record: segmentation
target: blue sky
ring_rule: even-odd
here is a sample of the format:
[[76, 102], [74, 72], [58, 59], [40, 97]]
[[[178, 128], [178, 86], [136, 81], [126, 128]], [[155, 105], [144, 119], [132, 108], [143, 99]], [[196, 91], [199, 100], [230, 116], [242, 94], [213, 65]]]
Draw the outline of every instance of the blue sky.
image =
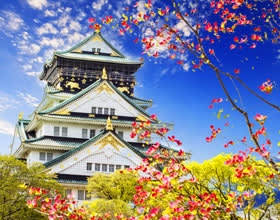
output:
[[[125, 4], [130, 1], [116, 1], [104, 0], [88, 1], [84, 0], [68, 1], [34, 0], [15, 0], [13, 1], [4, 1], [0, 6], [0, 70], [1, 74], [0, 87], [0, 153], [5, 154], [9, 153], [9, 148], [14, 131], [14, 125], [20, 112], [24, 112], [24, 118], [28, 117], [40, 101], [43, 93], [44, 83], [39, 81], [37, 77], [41, 73], [44, 62], [51, 57], [54, 50], [66, 49], [79, 42], [92, 32], [88, 27], [88, 17], [99, 18], [106, 15], [120, 16], [125, 10]], [[191, 67], [191, 59], [187, 54], [180, 58], [185, 60], [184, 65], [179, 65], [173, 60], [166, 58], [165, 51], [161, 48], [157, 49], [163, 52], [163, 58], [154, 59], [144, 55], [145, 64], [136, 74], [137, 82], [135, 96], [144, 98], [153, 99], [154, 105], [148, 112], [157, 114], [162, 121], [172, 122], [176, 125], [169, 135], [174, 135], [183, 142], [183, 149], [192, 152], [192, 160], [202, 161], [210, 158], [221, 152], [234, 152], [245, 147], [238, 144], [226, 149], [222, 146], [230, 140], [237, 142], [248, 135], [243, 119], [236, 111], [232, 111], [228, 102], [217, 104], [212, 110], [208, 108], [213, 98], [222, 98], [226, 100], [213, 72], [205, 67], [200, 71], [192, 72]], [[222, 41], [214, 46], [219, 65], [223, 70], [232, 72], [236, 68], [241, 68], [240, 77], [259, 94], [266, 97], [275, 104], [279, 104], [279, 89], [280, 49], [278, 44], [259, 45], [255, 50], [229, 50], [230, 41]], [[277, 144], [280, 140], [279, 129], [280, 120], [276, 111], [260, 103], [243, 89], [238, 86], [242, 95], [242, 100], [246, 109], [251, 112], [251, 119], [257, 113], [267, 115], [268, 136], [272, 141], [274, 154], [278, 151]], [[103, 36], [125, 55], [135, 58], [141, 56], [141, 45], [132, 43], [136, 33], [129, 36], [120, 36], [109, 27], [102, 31]], [[276, 87], [272, 94], [266, 95], [262, 94], [257, 87], [268, 79], [275, 81]], [[210, 128], [212, 124], [222, 129], [222, 133], [216, 141], [206, 144], [205, 137], [210, 136]], [[227, 81], [231, 94], [241, 103], [231, 81]], [[182, 24], [174, 23], [181, 31], [188, 35], [188, 31]], [[146, 29], [140, 36], [147, 36], [153, 30]], [[218, 121], [217, 112], [223, 108], [222, 118]], [[138, 11], [144, 10], [144, 3], [139, 1]], [[229, 127], [223, 126], [229, 120]], [[229, 118], [223, 119], [229, 113]]]

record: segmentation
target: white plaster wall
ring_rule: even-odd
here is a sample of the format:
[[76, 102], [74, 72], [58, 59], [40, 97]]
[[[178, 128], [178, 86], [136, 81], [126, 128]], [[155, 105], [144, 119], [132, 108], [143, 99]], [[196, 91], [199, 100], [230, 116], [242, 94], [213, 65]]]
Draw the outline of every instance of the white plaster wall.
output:
[[100, 130], [104, 128], [104, 127], [96, 125], [82, 125], [77, 122], [77, 124], [73, 124], [65, 123], [66, 124], [58, 123], [45, 123], [44, 130], [44, 135], [51, 136], [55, 135], [54, 134], [54, 127], [60, 127], [60, 135], [58, 136], [62, 136], [62, 127], [67, 127], [68, 129], [68, 133], [67, 137], [82, 138], [82, 130], [83, 128], [88, 129], [88, 138], [90, 133], [89, 130], [91, 129], [95, 129], [97, 135], [100, 131]]
[[[76, 174], [90, 176], [94, 174], [95, 163], [103, 164], [107, 164], [107, 172], [103, 172], [106, 173], [112, 173], [110, 172], [109, 171], [109, 164], [116, 165], [122, 165], [122, 170], [124, 167], [124, 165], [129, 165], [129, 167], [136, 167], [136, 164], [130, 159], [128, 155], [123, 156], [118, 153], [113, 151], [107, 147], [104, 151], [94, 154], [90, 154], [77, 162], [72, 164], [70, 167], [59, 173], [66, 174]], [[92, 163], [92, 170], [90, 171], [87, 170], [87, 163]], [[102, 168], [101, 166], [101, 171], [99, 172], [102, 172]]]
[[111, 108], [115, 108], [116, 115], [123, 116], [127, 116], [134, 117], [138, 116], [139, 112], [139, 111], [126, 101], [118, 94], [114, 92], [108, 93], [108, 92], [104, 90], [100, 93], [96, 92], [96, 89], [91, 91], [86, 95], [84, 96], [64, 107], [66, 108], [70, 111], [74, 112], [91, 113], [91, 108], [94, 107]]
[[[28, 154], [27, 159], [27, 163], [30, 164], [34, 163], [35, 162], [39, 162], [43, 163], [48, 162], [46, 161], [48, 160], [42, 161], [40, 159], [40, 152], [44, 152], [49, 153], [53, 153], [53, 159], [54, 159], [62, 154], [62, 152], [56, 151], [47, 151], [41, 150], [35, 151], [36, 150], [32, 151]], [[46, 156], [46, 160], [47, 159], [47, 154]]]
[[[82, 130], [83, 128], [88, 129], [88, 137], [89, 139], [90, 129], [92, 129], [96, 130], [96, 136], [102, 129], [106, 128], [104, 126], [94, 125], [82, 125], [77, 122], [77, 124], [72, 124], [52, 123], [44, 123], [44, 124], [41, 129], [42, 129], [42, 135], [53, 136], [54, 134], [54, 128], [55, 126], [60, 127], [60, 136], [62, 136], [62, 127], [67, 127], [68, 129], [68, 137], [81, 138], [82, 138]], [[131, 128], [127, 128], [115, 126], [116, 133], [118, 133], [118, 131], [123, 131], [124, 134], [123, 139], [129, 142], [137, 142], [137, 138], [133, 138], [133, 140], [130, 136], [132, 130]]]

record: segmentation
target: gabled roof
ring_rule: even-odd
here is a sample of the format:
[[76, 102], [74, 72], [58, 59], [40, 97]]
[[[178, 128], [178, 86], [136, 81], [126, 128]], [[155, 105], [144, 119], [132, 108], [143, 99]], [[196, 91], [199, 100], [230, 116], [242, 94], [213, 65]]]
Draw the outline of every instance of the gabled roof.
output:
[[60, 54], [61, 55], [69, 53], [79, 53], [88, 52], [92, 53], [92, 48], [100, 48], [100, 52], [103, 53], [110, 54], [110, 56], [117, 57], [125, 58], [125, 57], [121, 52], [116, 49], [102, 36], [100, 32], [94, 32], [94, 33], [76, 45], [67, 50], [61, 51], [56, 51], [56, 54]]
[[135, 153], [142, 158], [146, 157], [145, 156], [142, 152], [139, 151], [123, 139], [117, 134], [113, 131], [103, 130], [103, 131], [94, 137], [83, 143], [79, 146], [67, 152], [52, 160], [45, 163], [44, 164], [45, 168], [46, 166], [47, 168], [59, 163], [64, 160], [75, 154], [77, 152], [81, 150], [90, 144], [100, 139], [108, 133], [110, 133], [118, 139], [121, 143], [125, 145], [131, 150]]
[[57, 105], [53, 107], [40, 112], [37, 114], [48, 114], [53, 112], [69, 104], [74, 101], [83, 96], [89, 92], [93, 89], [97, 87], [102, 83], [108, 83], [109, 86], [124, 99], [131, 105], [139, 111], [144, 115], [149, 118], [150, 116], [145, 110], [134, 102], [128, 97], [123, 93], [118, 90], [117, 87], [115, 87], [113, 83], [107, 80], [100, 79], [86, 88], [82, 90], [70, 98]]

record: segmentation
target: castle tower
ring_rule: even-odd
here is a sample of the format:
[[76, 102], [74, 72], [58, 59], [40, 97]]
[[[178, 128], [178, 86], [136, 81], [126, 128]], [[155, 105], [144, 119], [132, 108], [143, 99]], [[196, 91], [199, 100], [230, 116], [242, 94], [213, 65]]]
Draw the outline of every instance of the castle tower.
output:
[[[161, 126], [156, 120], [152, 120], [146, 110], [152, 105], [152, 101], [134, 97], [135, 78], [134, 74], [143, 63], [138, 61], [128, 59], [105, 40], [100, 33], [93, 33], [92, 35], [68, 50], [55, 52], [50, 62], [44, 64], [40, 79], [47, 82], [42, 101], [32, 114], [30, 119], [19, 119], [16, 126], [21, 143], [13, 153], [18, 158], [26, 160], [27, 164], [42, 162], [50, 172], [57, 174], [57, 180], [64, 185], [68, 193], [73, 192], [78, 200], [86, 200], [86, 190], [87, 178], [98, 172], [111, 173], [118, 169], [133, 168], [140, 164], [143, 158], [147, 157], [146, 152], [154, 141], [150, 139], [147, 145], [146, 140], [134, 139], [130, 137], [133, 121], [151, 121], [152, 128], [157, 129]], [[169, 130], [173, 125], [166, 123]]]

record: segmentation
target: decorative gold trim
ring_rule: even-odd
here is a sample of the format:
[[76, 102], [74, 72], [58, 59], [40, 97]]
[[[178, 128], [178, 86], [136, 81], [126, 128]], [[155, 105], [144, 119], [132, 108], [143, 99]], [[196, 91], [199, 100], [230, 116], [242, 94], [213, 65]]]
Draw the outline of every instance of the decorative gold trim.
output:
[[99, 150], [103, 148], [107, 145], [111, 145], [112, 146], [117, 150], [119, 151], [119, 145], [120, 147], [124, 147], [122, 143], [111, 134], [109, 134], [109, 135], [99, 141], [95, 143], [95, 146], [100, 145], [99, 148]]
[[79, 48], [76, 49], [71, 52], [83, 53], [81, 52], [83, 51]]
[[138, 121], [147, 121], [147, 119], [143, 116], [139, 114], [136, 119]]
[[118, 116], [112, 116], [112, 119], [118, 119]]
[[96, 116], [93, 114], [89, 114], [88, 117], [92, 117], [92, 118]]
[[79, 84], [80, 83], [68, 81], [65, 83], [65, 87], [67, 88], [70, 87], [71, 90], [74, 88], [80, 89]]
[[55, 114], [64, 115], [70, 115], [70, 110], [69, 110], [66, 108], [63, 109], [57, 112], [55, 112]]
[[112, 131], [113, 130], [113, 126], [109, 115], [108, 117], [106, 126], [106, 130]]
[[125, 92], [129, 93], [129, 88], [127, 87], [117, 87], [120, 92]]
[[102, 42], [102, 38], [98, 35], [95, 35], [92, 39], [92, 41], [97, 41]]
[[99, 94], [104, 90], [108, 93], [110, 94], [114, 92], [113, 91], [106, 83], [96, 89], [97, 93]]
[[102, 74], [102, 78], [103, 80], [107, 80], [108, 79], [106, 69], [107, 68], [103, 67]]
[[110, 54], [110, 55], [114, 57], [120, 57], [120, 55], [114, 51]]

